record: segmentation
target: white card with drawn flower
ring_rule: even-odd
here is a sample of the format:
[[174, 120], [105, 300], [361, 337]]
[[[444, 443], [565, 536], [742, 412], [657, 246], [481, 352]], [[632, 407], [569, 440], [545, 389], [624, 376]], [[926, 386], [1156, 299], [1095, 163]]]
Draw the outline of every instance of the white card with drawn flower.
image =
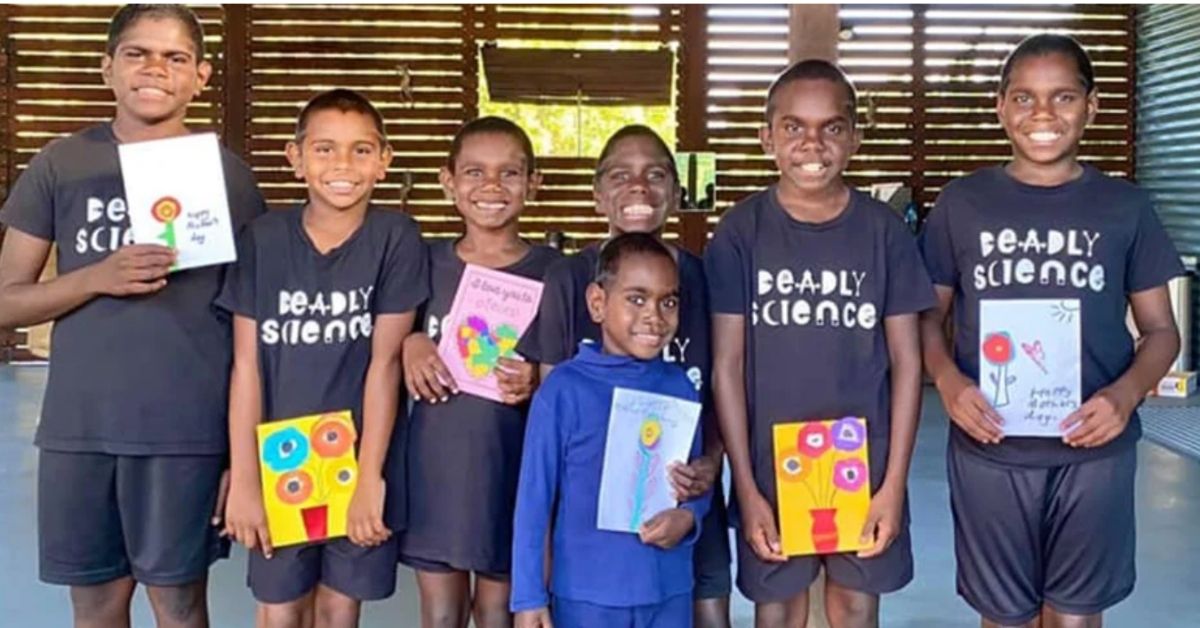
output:
[[1060, 422], [1081, 405], [1081, 313], [1079, 299], [1028, 299], [994, 300], [985, 299], [980, 301], [979, 348], [979, 386], [985, 398], [1004, 419], [1003, 432], [1006, 436], [1062, 437]]
[[197, 133], [184, 136], [118, 145], [118, 151], [133, 239], [139, 244], [159, 244], [175, 249], [178, 255], [174, 271], [236, 261], [236, 248], [219, 143], [214, 133]]
[[687, 463], [699, 422], [701, 404], [669, 396], [623, 388], [615, 388], [610, 413], [598, 500], [597, 529], [636, 533], [641, 525], [663, 511], [677, 506], [669, 481], [667, 467], [673, 462]]

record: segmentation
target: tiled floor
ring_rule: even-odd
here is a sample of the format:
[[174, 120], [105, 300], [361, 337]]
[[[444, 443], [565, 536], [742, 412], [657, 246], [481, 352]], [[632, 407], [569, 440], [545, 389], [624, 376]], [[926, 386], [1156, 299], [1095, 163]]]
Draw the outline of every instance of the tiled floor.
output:
[[[1139, 583], [1134, 595], [1108, 613], [1106, 625], [1118, 628], [1144, 626], [1159, 628], [1200, 626], [1200, 499], [1200, 461], [1186, 458], [1151, 443], [1140, 444], [1138, 489]], [[66, 591], [37, 582], [34, 489], [36, 451], [30, 444], [46, 375], [42, 367], [0, 367], [0, 560], [0, 627], [69, 626], [70, 614]], [[947, 422], [935, 400], [928, 397], [910, 482], [917, 579], [906, 589], [884, 599], [883, 626], [910, 628], [945, 628], [977, 625], [969, 608], [954, 595], [954, 568], [943, 454]], [[251, 626], [254, 604], [244, 584], [245, 553], [236, 551], [233, 559], [219, 564], [212, 573], [211, 602], [214, 626]], [[392, 627], [417, 626], [415, 585], [406, 570], [401, 573], [401, 589], [393, 599], [366, 607], [364, 627]], [[752, 608], [744, 599], [735, 601], [735, 625], [751, 626]], [[144, 597], [138, 596], [135, 626], [153, 626]]]

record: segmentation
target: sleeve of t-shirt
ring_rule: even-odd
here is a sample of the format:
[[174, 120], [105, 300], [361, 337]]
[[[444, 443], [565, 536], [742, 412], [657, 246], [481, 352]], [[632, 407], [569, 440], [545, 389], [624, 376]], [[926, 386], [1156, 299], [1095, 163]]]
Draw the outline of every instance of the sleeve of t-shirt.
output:
[[253, 229], [243, 230], [237, 241], [237, 261], [225, 268], [222, 286], [214, 302], [215, 306], [228, 312], [257, 320], [256, 293], [256, 260], [255, 241]]
[[1125, 284], [1129, 293], [1133, 293], [1163, 285], [1184, 272], [1179, 254], [1148, 199], [1139, 207], [1136, 232], [1127, 255]]
[[961, 273], [957, 266], [949, 218], [952, 202], [944, 192], [938, 198], [933, 209], [929, 215], [918, 239], [918, 246], [930, 278], [934, 284], [949, 287], [957, 285]]
[[268, 208], [251, 170], [243, 161], [230, 153], [225, 155], [224, 168], [226, 177], [227, 197], [229, 204], [235, 235], [256, 218], [266, 212]]
[[0, 211], [0, 222], [14, 229], [43, 240], [55, 241], [54, 195], [53, 191], [55, 179], [50, 159], [45, 150], [32, 159], [27, 169], [18, 177]]
[[518, 351], [531, 360], [548, 365], [556, 365], [574, 356], [574, 348], [569, 341], [575, 336], [571, 332], [570, 326], [574, 320], [573, 287], [570, 264], [560, 260], [551, 265], [545, 276], [543, 291], [535, 323], [523, 337], [518, 345]]
[[704, 270], [708, 288], [708, 297], [711, 313], [745, 315], [748, 310], [746, 284], [745, 286], [746, 266], [749, 262], [749, 252], [745, 247], [734, 226], [726, 216], [719, 224], [704, 253]]
[[429, 262], [428, 247], [422, 238], [416, 221], [408, 219], [401, 222], [398, 237], [392, 239], [383, 270], [376, 288], [375, 307], [376, 314], [403, 313], [414, 311], [429, 298]]
[[898, 219], [888, 216], [887, 255], [888, 262], [887, 271], [886, 300], [884, 308], [884, 317], [921, 312], [935, 306], [936, 299], [931, 280], [917, 247], [915, 239], [903, 226]]
[[563, 388], [553, 374], [533, 397], [527, 421], [520, 466], [513, 531], [510, 611], [515, 612], [548, 607], [549, 599], [545, 584], [544, 561], [544, 545], [559, 481], [560, 462], [563, 456], [564, 435], [572, 430], [568, 416], [560, 406]]

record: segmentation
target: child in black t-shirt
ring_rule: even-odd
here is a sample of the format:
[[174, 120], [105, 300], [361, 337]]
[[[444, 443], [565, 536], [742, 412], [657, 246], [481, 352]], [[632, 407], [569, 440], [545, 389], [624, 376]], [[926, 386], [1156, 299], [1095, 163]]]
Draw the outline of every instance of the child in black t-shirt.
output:
[[505, 118], [485, 117], [468, 122], [457, 133], [441, 177], [442, 186], [463, 220], [464, 236], [430, 244], [431, 298], [419, 314], [419, 330], [406, 338], [404, 354], [406, 385], [415, 402], [408, 433], [409, 522], [400, 542], [401, 561], [416, 569], [423, 625], [465, 625], [472, 617], [480, 628], [512, 625], [508, 608], [514, 508], [528, 400], [536, 380], [536, 363], [500, 357], [495, 372], [505, 403], [458, 393], [457, 383], [436, 350], [443, 334], [458, 334], [444, 327], [467, 263], [541, 281], [548, 266], [561, 256], [556, 250], [526, 242], [519, 235], [519, 220], [527, 201], [534, 197], [541, 179], [528, 135], [518, 126]]
[[[203, 30], [195, 14], [180, 5], [125, 5], [112, 16], [101, 72], [115, 99], [114, 119], [47, 144], [16, 182], [0, 212], [0, 221], [8, 226], [0, 260], [0, 329], [54, 320], [54, 353], [35, 443], [38, 447], [38, 537], [40, 578], [47, 583], [69, 585], [75, 622], [79, 625], [127, 626], [130, 600], [138, 583], [145, 586], [156, 617], [188, 617], [181, 625], [198, 626], [207, 624], [206, 579], [211, 563], [229, 552], [212, 521], [219, 504], [228, 443], [225, 416], [230, 355], [229, 321], [211, 308], [225, 268], [214, 266], [170, 273], [175, 252], [160, 245], [133, 244], [118, 153], [119, 144], [185, 135], [188, 104], [200, 93], [213, 71], [204, 54]], [[236, 155], [222, 149], [225, 190], [235, 233], [266, 208], [249, 169]], [[38, 278], [55, 244], [59, 277], [39, 284]]]
[[[823, 565], [827, 574], [825, 609], [837, 626], [877, 626], [879, 595], [900, 589], [913, 578], [906, 500], [906, 482], [920, 407], [920, 360], [916, 314], [934, 304], [932, 289], [911, 234], [886, 206], [849, 187], [841, 176], [862, 139], [855, 123], [855, 90], [841, 70], [826, 61], [810, 60], [791, 65], [769, 88], [761, 143], [781, 171], [778, 183], [745, 199], [724, 215], [704, 256], [713, 314], [714, 395], [732, 470], [738, 513], [738, 587], [755, 603], [758, 626], [803, 625], [808, 613], [808, 587]], [[872, 546], [856, 554], [792, 557], [782, 555], [778, 529], [773, 425], [845, 416], [866, 417], [872, 499], [861, 539]]]
[[[361, 601], [384, 599], [395, 591], [397, 533], [405, 526], [404, 462], [398, 421], [404, 409], [401, 396], [401, 347], [428, 292], [426, 252], [416, 223], [409, 216], [369, 205], [375, 184], [383, 179], [392, 156], [380, 113], [360, 94], [339, 88], [316, 96], [300, 113], [295, 140], [287, 144], [287, 158], [308, 189], [308, 202], [296, 208], [270, 213], [253, 223], [240, 243], [238, 264], [230, 273], [217, 304], [234, 314], [234, 362], [229, 403], [229, 424], [232, 471], [226, 531], [251, 550], [248, 582], [259, 605], [260, 626], [293, 626], [315, 613], [337, 626], [357, 626]], [[350, 409], [360, 438], [357, 444], [358, 478], [347, 516], [348, 538], [273, 549], [265, 517], [255, 433], [258, 423]]]
[[[948, 462], [960, 594], [981, 614], [985, 626], [1099, 626], [1102, 612], [1126, 597], [1134, 589], [1134, 483], [1137, 441], [1141, 431], [1135, 407], [1168, 369], [1180, 346], [1166, 284], [1183, 270], [1178, 255], [1143, 191], [1077, 161], [1081, 139], [1099, 104], [1091, 61], [1076, 41], [1060, 35], [1037, 35], [1022, 42], [1007, 59], [1000, 78], [997, 112], [1012, 145], [1013, 159], [1004, 166], [984, 168], [944, 187], [921, 235], [921, 246], [938, 294], [939, 306], [922, 317], [924, 357], [952, 423]], [[1015, 301], [1069, 303], [1065, 316], [1078, 316], [1081, 406], [1061, 422], [1061, 438], [1004, 436], [1005, 423], [979, 389], [980, 314], [983, 304]], [[1127, 306], [1131, 306], [1142, 338], [1136, 349], [1125, 325]], [[1018, 345], [1008, 360], [1035, 360], [1040, 348]], [[941, 330], [949, 311], [955, 315], [953, 355]]]

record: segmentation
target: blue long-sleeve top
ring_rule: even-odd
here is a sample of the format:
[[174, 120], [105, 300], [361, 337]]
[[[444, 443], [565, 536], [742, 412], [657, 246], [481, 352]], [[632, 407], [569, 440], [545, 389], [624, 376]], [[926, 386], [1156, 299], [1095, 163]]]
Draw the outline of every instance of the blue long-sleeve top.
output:
[[[646, 361], [603, 353], [592, 343], [581, 343], [578, 355], [554, 368], [534, 397], [527, 423], [514, 522], [511, 611], [516, 612], [548, 606], [549, 598], [544, 582], [543, 544], [553, 508], [551, 591], [555, 597], [607, 606], [626, 607], [655, 604], [675, 596], [690, 593], [693, 585], [692, 546], [700, 532], [700, 523], [710, 504], [710, 493], [679, 505], [694, 514], [694, 527], [680, 544], [667, 551], [641, 542], [637, 534], [597, 529], [598, 502], [609, 417], [615, 388], [625, 388], [699, 401], [695, 387], [679, 367], [657, 359]], [[689, 460], [702, 454], [701, 436], [698, 428]]]

